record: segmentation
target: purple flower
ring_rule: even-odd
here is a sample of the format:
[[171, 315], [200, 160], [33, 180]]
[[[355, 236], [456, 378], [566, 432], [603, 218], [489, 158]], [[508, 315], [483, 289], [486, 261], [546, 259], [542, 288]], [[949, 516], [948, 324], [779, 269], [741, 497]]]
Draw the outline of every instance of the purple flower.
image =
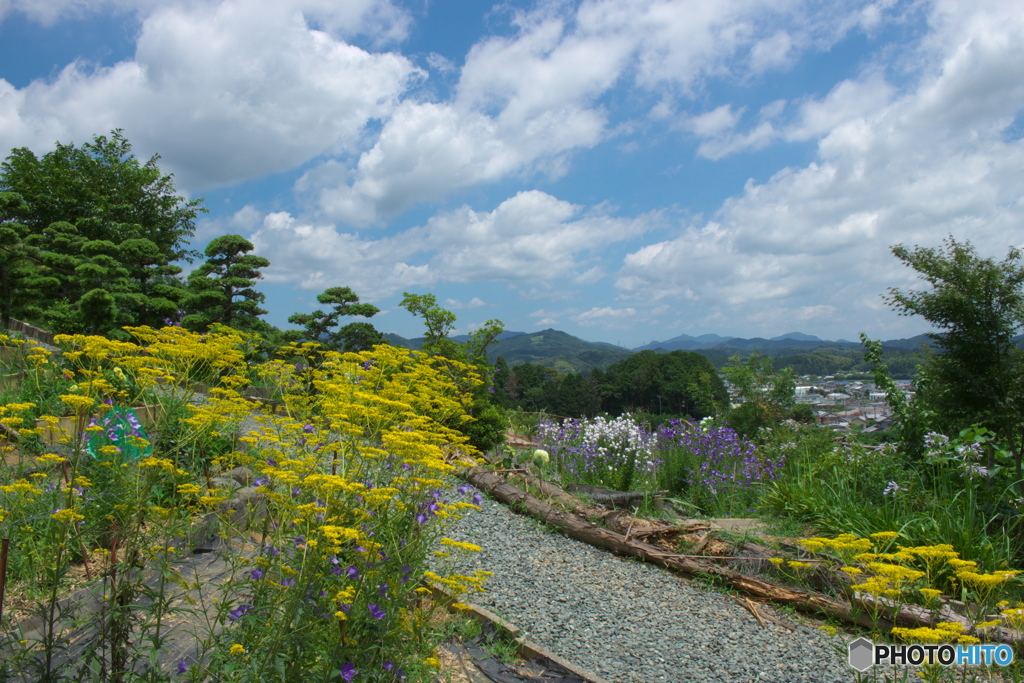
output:
[[385, 583], [380, 585], [378, 591], [381, 597], [386, 597], [389, 586], [389, 584]]
[[469, 484], [464, 484], [459, 486], [457, 490], [460, 494], [467, 494], [473, 491], [474, 487]]
[[384, 671], [389, 672], [394, 668], [394, 665], [392, 661], [388, 660], [387, 660], [383, 666]]
[[293, 487], [291, 491], [291, 497], [294, 498], [298, 498], [301, 493], [301, 489], [298, 487]]
[[303, 535], [298, 535], [293, 541], [296, 548], [304, 548], [306, 544], [306, 540]]
[[267, 466], [273, 467], [277, 467], [277, 463], [274, 459], [270, 458], [267, 458], [266, 462]]
[[340, 673], [341, 677], [347, 682], [351, 682], [356, 674], [357, 672], [353, 663], [345, 663], [341, 665]]
[[422, 524], [426, 523], [428, 519], [426, 515], [422, 513], [418, 513], [415, 517], [415, 521], [420, 524]]
[[264, 575], [263, 570], [258, 569], [254, 569], [249, 572], [252, 580], [257, 581], [262, 579]]
[[294, 586], [296, 582], [295, 579], [289, 578], [282, 581], [282, 586], [287, 587], [285, 588], [289, 587]]
[[229, 620], [233, 622], [236, 621], [248, 612], [252, 610], [254, 606], [247, 604], [243, 604], [233, 609], [228, 612]]
[[269, 478], [265, 477], [257, 477], [253, 482], [253, 486], [258, 487], [267, 485], [269, 482]]
[[359, 577], [359, 573], [357, 569], [356, 569], [354, 565], [350, 565], [346, 570], [348, 575], [350, 579], [356, 579]]
[[187, 672], [188, 668], [186, 664], [185, 659], [181, 659], [177, 666], [177, 674], [183, 674]]
[[303, 428], [303, 432], [308, 434], [313, 432], [315, 428], [314, 427], [311, 423], [307, 423]]
[[483, 499], [482, 495], [478, 492], [474, 494], [473, 499], [473, 503], [478, 506], [482, 505], [483, 501]]
[[381, 609], [377, 603], [368, 603], [368, 609], [370, 613], [373, 618], [378, 620], [383, 619], [386, 615], [385, 611]]

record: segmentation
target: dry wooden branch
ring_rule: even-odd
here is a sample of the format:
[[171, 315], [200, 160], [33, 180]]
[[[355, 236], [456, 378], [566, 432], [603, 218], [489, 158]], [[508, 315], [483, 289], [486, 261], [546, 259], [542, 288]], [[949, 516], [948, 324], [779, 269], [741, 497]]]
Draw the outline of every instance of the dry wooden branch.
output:
[[736, 601], [755, 617], [762, 628], [767, 627], [762, 616], [757, 609], [757, 605], [748, 598], [741, 598]]

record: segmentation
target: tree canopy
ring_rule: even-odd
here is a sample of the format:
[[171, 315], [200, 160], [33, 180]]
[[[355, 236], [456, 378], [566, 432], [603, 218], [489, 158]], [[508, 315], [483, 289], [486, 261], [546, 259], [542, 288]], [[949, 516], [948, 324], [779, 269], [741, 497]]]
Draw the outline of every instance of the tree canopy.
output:
[[355, 352], [369, 349], [378, 344], [386, 343], [385, 338], [368, 322], [352, 322], [338, 329], [342, 317], [355, 316], [370, 318], [379, 313], [379, 308], [369, 303], [360, 303], [359, 297], [350, 287], [332, 287], [317, 296], [318, 303], [332, 307], [325, 311], [317, 309], [310, 313], [295, 313], [288, 318], [289, 323], [303, 326], [302, 331], [291, 331], [285, 335], [294, 340], [314, 341], [323, 345], [326, 349]]
[[230, 234], [218, 237], [211, 241], [205, 249], [206, 262], [188, 276], [188, 284], [190, 292], [185, 301], [185, 309], [188, 313], [182, 321], [183, 326], [196, 331], [203, 331], [215, 324], [221, 324], [245, 331], [253, 331], [258, 325], [258, 318], [268, 312], [258, 306], [265, 301], [265, 296], [254, 288], [257, 280], [262, 279], [261, 269], [268, 267], [271, 263], [268, 259], [248, 253], [254, 249], [253, 244], [239, 235]]
[[969, 241], [961, 243], [949, 236], [940, 248], [893, 246], [891, 252], [905, 264], [915, 270], [931, 287], [919, 290], [890, 289], [886, 301], [902, 315], [920, 315], [940, 331], [929, 334], [939, 350], [924, 366], [931, 384], [928, 395], [923, 397], [937, 412], [955, 419], [957, 430], [974, 422], [998, 420], [1014, 410], [1007, 402], [1019, 371], [1019, 355], [1014, 338], [1024, 325], [1024, 269], [1021, 250], [1011, 247], [1004, 261], [980, 257]]
[[0, 166], [0, 252], [0, 285], [5, 303], [0, 311], [4, 317], [15, 316], [41, 322], [56, 332], [83, 332], [119, 335], [122, 325], [157, 324], [178, 308], [185, 293], [174, 261], [196, 255], [186, 247], [194, 233], [196, 216], [204, 210], [201, 199], [189, 200], [176, 194], [172, 176], [160, 173], [156, 155], [143, 164], [132, 155], [131, 146], [119, 129], [80, 146], [58, 143], [55, 149], [40, 157], [27, 148], [14, 149]]

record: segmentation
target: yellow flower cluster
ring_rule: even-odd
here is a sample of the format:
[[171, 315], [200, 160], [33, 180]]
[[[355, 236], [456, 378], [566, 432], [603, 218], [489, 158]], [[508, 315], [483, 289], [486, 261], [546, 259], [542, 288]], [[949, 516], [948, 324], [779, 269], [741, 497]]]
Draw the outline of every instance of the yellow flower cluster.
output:
[[[962, 559], [952, 545], [898, 546], [897, 552], [881, 552], [899, 536], [896, 531], [872, 533], [869, 538], [859, 538], [851, 534], [842, 534], [833, 539], [823, 538], [804, 539], [799, 543], [805, 550], [824, 554], [831, 552], [839, 560], [848, 563], [838, 569], [849, 577], [852, 591], [887, 600], [896, 605], [904, 601], [920, 601], [928, 607], [940, 599], [942, 592], [936, 585], [944, 581], [954, 588], [961, 587], [978, 603], [974, 607], [975, 617], [987, 613], [995, 589], [1015, 579], [1022, 573], [1018, 570], [1008, 569], [985, 573], [978, 571], [977, 562]], [[906, 640], [929, 643], [948, 642], [978, 642], [974, 636], [962, 634], [963, 624], [938, 624], [935, 628], [894, 629], [893, 634]], [[999, 619], [974, 623], [973, 632], [995, 627], [1005, 622], [1016, 628], [1024, 627], [1024, 602], [1015, 609], [1005, 609]], [[782, 559], [770, 560], [781, 567]], [[1005, 607], [1009, 603], [1003, 602], [996, 605]]]
[[61, 522], [77, 522], [85, 519], [85, 517], [71, 508], [64, 509], [61, 509], [51, 514], [50, 517], [55, 520]]
[[907, 642], [940, 643], [957, 641], [967, 643], [967, 641], [962, 640], [963, 625], [957, 622], [940, 622], [933, 628], [926, 627], [912, 628], [897, 627], [892, 629], [891, 634]]
[[[140, 438], [135, 446], [148, 448], [143, 457], [80, 458], [85, 441], [70, 440], [76, 456], [43, 455], [38, 479], [0, 479], [0, 522], [11, 527], [11, 517], [53, 519], [47, 528], [65, 544], [80, 520], [89, 531], [116, 523], [130, 539], [126, 524], [135, 524], [141, 556], [161, 563], [171, 551], [160, 529], [196, 523], [195, 513], [224, 501], [230, 492], [211, 487], [231, 468], [242, 465], [255, 473], [262, 519], [258, 528], [243, 528], [229, 510], [222, 513], [221, 533], [260, 538], [260, 552], [237, 560], [248, 568], [229, 581], [244, 581], [247, 604], [233, 605], [233, 615], [257, 607], [271, 625], [290, 600], [314, 600], [325, 619], [304, 627], [304, 642], [331, 642], [340, 647], [366, 648], [362, 624], [418, 623], [425, 602], [415, 588], [424, 577], [460, 595], [482, 590], [488, 572], [422, 572], [423, 560], [443, 529], [443, 520], [474, 505], [456, 500], [444, 475], [475, 453], [462, 432], [472, 398], [465, 389], [480, 381], [468, 367], [387, 345], [359, 354], [326, 353], [309, 343], [285, 349], [284, 358], [250, 369], [245, 362], [246, 336], [222, 327], [201, 336], [179, 328], [130, 328], [137, 344], [81, 335], [59, 336], [57, 341], [66, 348], [64, 379], [77, 385], [60, 398], [84, 424], [112, 398], [117, 406], [144, 396], [148, 403], [166, 401], [189, 411], [176, 434], [175, 453], [147, 453], [151, 445]], [[288, 637], [278, 628], [237, 636], [227, 652], [240, 659], [234, 666], [253, 666], [266, 650], [259, 639]], [[273, 397], [282, 397], [284, 408], [272, 413], [244, 399], [241, 390], [252, 377], [272, 386]], [[94, 486], [114, 503], [94, 514], [97, 505], [76, 505], [82, 489]], [[18, 428], [31, 404], [0, 405], [0, 421]], [[439, 545], [454, 556], [481, 550], [472, 544], [443, 538]], [[243, 420], [251, 415], [258, 425], [251, 433], [240, 433]], [[53, 416], [43, 422], [56, 432], [60, 420]], [[94, 451], [114, 455], [117, 449], [109, 444]], [[421, 660], [430, 651], [421, 647], [411, 657]], [[208, 384], [197, 399], [196, 383]], [[30, 509], [35, 496], [46, 497]], [[184, 581], [172, 572], [170, 582]], [[40, 352], [40, 364], [50, 357]]]
[[480, 546], [466, 542], [461, 542], [446, 538], [442, 538], [441, 543], [442, 545], [460, 549], [470, 552], [479, 552], [483, 549]]

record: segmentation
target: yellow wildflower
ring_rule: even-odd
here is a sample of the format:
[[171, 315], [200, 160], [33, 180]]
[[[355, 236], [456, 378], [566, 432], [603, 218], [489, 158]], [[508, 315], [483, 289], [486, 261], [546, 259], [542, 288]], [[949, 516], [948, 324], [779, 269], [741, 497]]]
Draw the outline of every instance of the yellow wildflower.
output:
[[479, 546], [471, 543], [455, 541], [448, 538], [441, 538], [441, 544], [443, 545], [461, 549], [471, 552], [479, 552], [483, 549]]
[[69, 507], [65, 509], [60, 509], [51, 514], [50, 517], [55, 520], [61, 522], [74, 522], [86, 519], [83, 515], [79, 514]]
[[77, 412], [84, 412], [91, 408], [95, 403], [94, 399], [86, 396], [82, 396], [74, 394], [60, 395], [60, 400]]

